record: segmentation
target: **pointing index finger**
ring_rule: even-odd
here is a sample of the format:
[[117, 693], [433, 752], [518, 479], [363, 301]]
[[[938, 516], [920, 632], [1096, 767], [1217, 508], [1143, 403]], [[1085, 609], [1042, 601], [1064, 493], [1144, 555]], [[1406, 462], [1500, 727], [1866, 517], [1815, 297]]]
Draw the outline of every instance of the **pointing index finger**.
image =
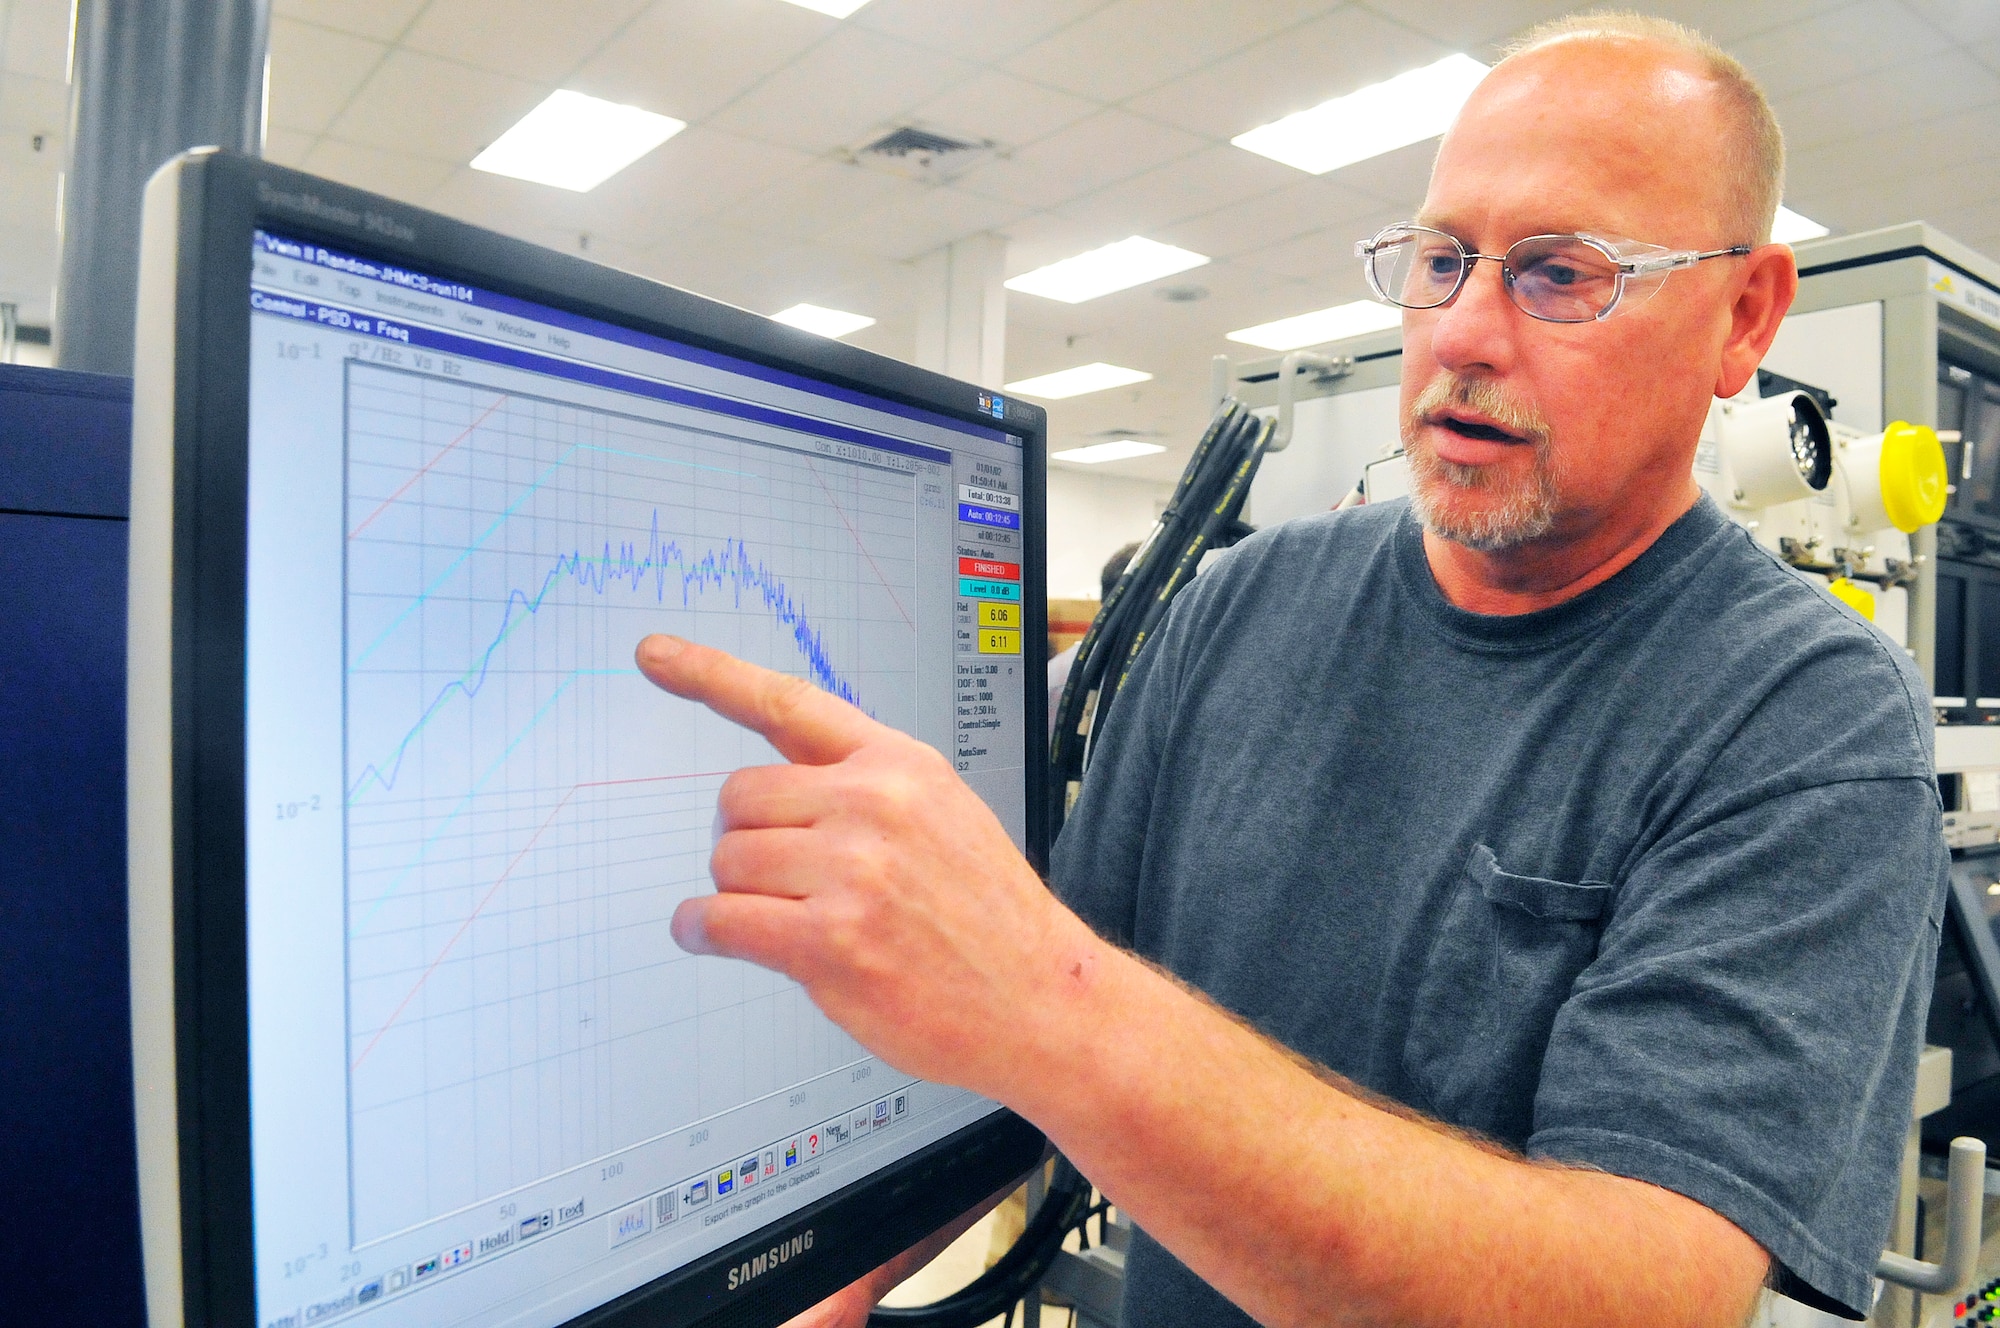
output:
[[813, 765], [830, 764], [846, 757], [863, 744], [879, 726], [858, 709], [802, 679], [754, 665], [715, 649], [667, 635], [651, 635], [640, 641], [635, 658], [640, 671], [661, 689], [705, 705], [723, 717], [759, 733], [789, 761]]

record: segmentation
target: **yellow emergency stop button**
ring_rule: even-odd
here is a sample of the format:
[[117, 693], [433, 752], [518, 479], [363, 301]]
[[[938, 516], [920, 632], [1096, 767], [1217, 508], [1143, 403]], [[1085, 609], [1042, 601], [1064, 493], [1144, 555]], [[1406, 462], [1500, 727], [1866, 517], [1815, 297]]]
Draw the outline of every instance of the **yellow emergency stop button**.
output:
[[1827, 588], [1832, 596], [1852, 609], [1863, 618], [1871, 622], [1875, 619], [1876, 598], [1873, 594], [1848, 578], [1840, 577], [1830, 581]]
[[1908, 534], [1939, 520], [1946, 509], [1948, 475], [1943, 449], [1933, 429], [1897, 420], [1884, 431], [1879, 471], [1883, 505], [1894, 527]]

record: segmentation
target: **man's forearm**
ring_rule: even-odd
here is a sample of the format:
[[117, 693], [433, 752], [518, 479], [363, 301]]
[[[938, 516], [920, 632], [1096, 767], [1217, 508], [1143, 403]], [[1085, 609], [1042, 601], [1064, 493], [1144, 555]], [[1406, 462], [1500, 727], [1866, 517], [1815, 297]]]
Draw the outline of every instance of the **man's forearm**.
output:
[[1605, 1325], [1619, 1323], [1737, 1325], [1745, 1321], [1769, 1263], [1761, 1248], [1726, 1220], [1680, 1195], [1624, 1178], [1527, 1162], [1400, 1111], [1371, 1103], [1131, 956], [1106, 945], [1082, 961], [1068, 998], [1036, 1012], [1022, 1071], [1000, 1096], [1035, 1121], [1110, 1198], [1194, 1271], [1264, 1324]]

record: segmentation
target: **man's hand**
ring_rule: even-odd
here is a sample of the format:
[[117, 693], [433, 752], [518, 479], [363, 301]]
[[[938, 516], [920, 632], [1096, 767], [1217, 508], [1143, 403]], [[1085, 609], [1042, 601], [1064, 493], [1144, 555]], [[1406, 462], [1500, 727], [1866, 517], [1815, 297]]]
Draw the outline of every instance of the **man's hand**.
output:
[[870, 1050], [906, 1072], [998, 1097], [1032, 1057], [1033, 1015], [1088, 978], [1103, 944], [1050, 894], [982, 800], [965, 785], [938, 752], [807, 683], [676, 638], [651, 635], [637, 647], [638, 668], [654, 683], [762, 734], [792, 765], [740, 769], [725, 782], [719, 799], [720, 835], [710, 865], [719, 894], [687, 900], [674, 913], [674, 937], [687, 950], [744, 959], [781, 971], [801, 983], [818, 1006]]
[[[1742, 1324], [1769, 1267], [1763, 1249], [1725, 1219], [1687, 1197], [1619, 1176], [1529, 1163], [1366, 1100], [1176, 982], [1100, 940], [1046, 890], [990, 813], [936, 752], [808, 684], [671, 637], [642, 641], [637, 663], [651, 680], [765, 736], [793, 765], [740, 770], [724, 784], [712, 871], [720, 893], [681, 904], [674, 935], [686, 949], [747, 959], [790, 974], [826, 1013], [875, 1053], [906, 1071], [992, 1096], [1032, 1119], [1116, 1203], [1188, 1267], [1260, 1322], [1284, 1328], [1346, 1324], [1477, 1325]], [[812, 1311], [815, 1328], [849, 1328], [864, 1291], [853, 1288]], [[1481, 1285], [1478, 1298], [1437, 1297], [1437, 1285]], [[1286, 1139], [1287, 1166], [1271, 1165], [1272, 1139]]]

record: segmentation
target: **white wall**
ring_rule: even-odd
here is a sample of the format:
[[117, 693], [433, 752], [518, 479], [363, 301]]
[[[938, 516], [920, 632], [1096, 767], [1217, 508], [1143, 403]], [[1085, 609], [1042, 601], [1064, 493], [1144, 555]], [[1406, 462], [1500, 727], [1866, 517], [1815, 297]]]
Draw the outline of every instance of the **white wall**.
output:
[[1121, 545], [1144, 538], [1172, 494], [1171, 484], [1051, 466], [1048, 473], [1048, 594], [1055, 598], [1099, 598], [1102, 563]]

